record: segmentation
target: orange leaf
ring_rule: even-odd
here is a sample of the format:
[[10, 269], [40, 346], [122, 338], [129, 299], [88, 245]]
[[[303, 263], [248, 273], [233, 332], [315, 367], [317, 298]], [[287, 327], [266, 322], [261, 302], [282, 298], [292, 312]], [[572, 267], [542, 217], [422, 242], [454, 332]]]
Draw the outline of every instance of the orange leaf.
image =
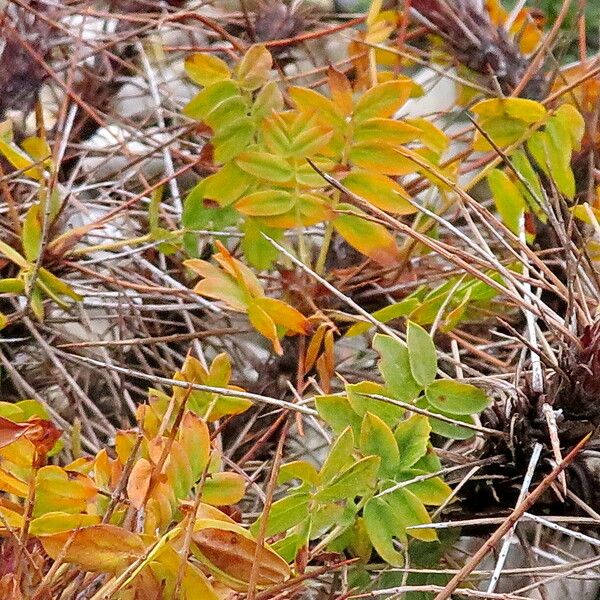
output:
[[252, 271], [240, 261], [234, 258], [223, 244], [218, 240], [214, 243], [219, 252], [214, 255], [215, 260], [221, 265], [224, 270], [244, 285], [253, 296], [263, 296], [264, 292], [260, 283]]
[[258, 570], [256, 583], [258, 588], [264, 588], [284, 581], [290, 576], [290, 569], [286, 562], [267, 546], [257, 548], [257, 545], [248, 532], [238, 525], [226, 523], [209, 519], [201, 519], [196, 522], [195, 530], [192, 536], [193, 542], [193, 551], [196, 557], [209, 569], [216, 579], [239, 591], [246, 591], [254, 562], [258, 563]]
[[348, 79], [344, 74], [331, 66], [328, 69], [328, 78], [332, 99], [336, 106], [340, 108], [345, 115], [351, 115], [353, 106], [352, 88]]
[[312, 337], [306, 351], [304, 362], [304, 369], [306, 374], [313, 367], [317, 358], [325, 334], [328, 328], [328, 324], [324, 323], [320, 325], [315, 333]]
[[[144, 554], [145, 546], [140, 536], [119, 527], [107, 524], [100, 524], [73, 531], [69, 531], [48, 535], [43, 535], [39, 538], [45, 550], [51, 558], [56, 559], [63, 551], [65, 562], [74, 563], [86, 571], [97, 572], [106, 572], [115, 574], [123, 571], [129, 565]], [[69, 541], [70, 545], [64, 550]]]
[[[371, 258], [383, 266], [390, 266], [398, 263], [399, 257], [399, 251], [394, 238], [384, 226], [365, 219], [358, 215], [340, 214], [334, 222], [334, 228], [348, 243], [360, 252]], [[341, 204], [337, 207], [341, 210], [351, 210], [356, 213], [360, 212], [350, 205]]]
[[283, 301], [266, 297], [256, 299], [256, 304], [263, 309], [276, 324], [284, 327], [296, 333], [303, 334], [307, 334], [310, 328], [310, 323], [304, 315], [294, 308]]
[[140, 458], [133, 467], [127, 483], [127, 495], [132, 504], [136, 509], [140, 509], [144, 506], [150, 486], [153, 469], [152, 465], [146, 458]]

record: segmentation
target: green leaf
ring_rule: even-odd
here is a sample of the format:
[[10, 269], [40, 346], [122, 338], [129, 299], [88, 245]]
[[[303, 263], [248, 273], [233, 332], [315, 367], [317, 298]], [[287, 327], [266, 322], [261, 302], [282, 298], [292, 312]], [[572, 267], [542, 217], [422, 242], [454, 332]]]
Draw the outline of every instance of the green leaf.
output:
[[401, 422], [395, 430], [394, 435], [399, 451], [399, 468], [404, 469], [411, 467], [425, 455], [427, 451], [431, 429], [428, 417], [418, 414], [414, 414], [408, 419]]
[[237, 473], [227, 472], [212, 473], [206, 480], [202, 489], [202, 502], [215, 506], [227, 506], [238, 503], [243, 497], [245, 492], [245, 479]]
[[363, 495], [371, 491], [375, 484], [380, 464], [380, 456], [367, 456], [350, 466], [315, 494], [314, 498], [318, 502], [330, 502], [345, 499], [353, 499], [354, 497]]
[[342, 528], [349, 526], [356, 517], [356, 506], [352, 503], [331, 503], [317, 506], [311, 511], [312, 523], [311, 539], [317, 539], [335, 526]]
[[308, 546], [309, 541], [312, 528], [312, 518], [310, 516], [293, 528], [292, 532], [282, 539], [277, 541], [271, 546], [282, 558], [288, 562], [294, 561], [299, 550]]
[[279, 251], [261, 234], [265, 233], [272, 239], [277, 240], [281, 238], [282, 231], [279, 229], [269, 228], [262, 224], [260, 226], [255, 219], [250, 218], [246, 218], [241, 226], [241, 231], [243, 234], [241, 245], [248, 263], [253, 267], [261, 271], [269, 269], [277, 258]]
[[29, 529], [29, 533], [35, 536], [46, 535], [56, 533], [63, 531], [73, 531], [83, 527], [94, 525], [100, 523], [100, 516], [89, 514], [73, 514], [62, 512], [50, 512], [32, 520]]
[[257, 123], [268, 115], [273, 111], [282, 111], [284, 106], [283, 96], [276, 81], [270, 81], [266, 84], [265, 84], [257, 94], [252, 109], [252, 115]]
[[432, 339], [428, 332], [415, 323], [408, 321], [407, 326], [407, 342], [410, 368], [413, 376], [416, 382], [425, 387], [434, 381], [437, 370], [437, 357], [435, 347]]
[[353, 120], [357, 123], [370, 118], [379, 117], [390, 117], [395, 114], [398, 109], [402, 107], [409, 98], [414, 85], [412, 81], [408, 78], [403, 78], [378, 84], [370, 89], [362, 95], [356, 104], [353, 115]]
[[426, 524], [431, 523], [431, 518], [422, 502], [416, 495], [404, 488], [401, 488], [383, 496], [397, 514], [397, 518], [402, 524], [406, 532], [413, 537], [425, 542], [437, 540], [437, 535], [434, 529], [429, 529], [407, 530], [408, 526]]
[[[372, 315], [378, 322], [386, 323], [394, 319], [409, 315], [419, 304], [418, 298], [406, 298], [400, 302], [389, 305], [372, 313]], [[361, 320], [350, 327], [344, 337], [351, 337], [365, 333], [374, 326], [371, 322]]]
[[313, 485], [317, 485], [319, 478], [319, 474], [315, 466], [305, 461], [293, 461], [282, 466], [278, 474], [277, 483], [282, 484], [294, 479]]
[[235, 96], [239, 96], [239, 87], [234, 81], [226, 80], [214, 83], [206, 87], [197, 94], [187, 103], [183, 109], [183, 114], [196, 119], [202, 120], [222, 102]]
[[212, 54], [204, 53], [197, 53], [186, 58], [184, 65], [187, 74], [193, 81], [203, 86], [207, 86], [220, 81], [230, 79], [231, 75], [231, 71], [225, 62]]
[[244, 215], [255, 217], [267, 217], [284, 214], [290, 211], [294, 206], [298, 198], [286, 190], [272, 189], [252, 193], [242, 198], [235, 204], [235, 208]]
[[321, 418], [327, 422], [337, 434], [341, 434], [349, 424], [353, 429], [354, 433], [358, 437], [360, 431], [361, 419], [352, 408], [348, 400], [342, 396], [321, 396], [316, 398], [315, 402], [316, 408]]
[[528, 138], [526, 145], [528, 151], [535, 160], [536, 163], [546, 175], [549, 175], [546, 154], [546, 144], [545, 140], [546, 136], [544, 132], [540, 131], [536, 131]]
[[394, 339], [390, 336], [380, 334], [376, 334], [373, 340], [373, 348], [379, 353], [381, 358], [378, 363], [379, 369], [385, 381], [386, 385], [394, 397], [405, 402], [409, 402], [415, 399], [423, 388], [420, 384], [415, 381], [410, 366], [408, 346], [399, 341]]
[[512, 98], [493, 98], [481, 101], [474, 105], [470, 110], [475, 114], [483, 118], [497, 117], [505, 115], [522, 121], [526, 123], [535, 123], [540, 121], [546, 117], [547, 111], [542, 103], [528, 99], [510, 97]]
[[361, 452], [365, 455], [377, 455], [381, 457], [380, 469], [380, 473], [390, 476], [394, 474], [399, 464], [399, 451], [392, 431], [384, 421], [375, 415], [368, 413], [363, 418], [359, 445]]
[[439, 410], [452, 415], [470, 415], [480, 412], [488, 406], [489, 400], [484, 391], [470, 384], [445, 379], [435, 381], [426, 388], [426, 395], [427, 399], [431, 405]]
[[225, 129], [220, 131], [213, 137], [212, 142], [214, 146], [214, 156], [215, 162], [224, 163], [232, 159], [245, 150], [252, 140], [254, 133], [254, 125], [250, 117], [244, 117], [237, 120]]
[[570, 164], [571, 160], [570, 135], [564, 124], [555, 119], [551, 119], [546, 126], [546, 134], [544, 140], [547, 163], [552, 177], [559, 191], [570, 199], [574, 197], [576, 190], [575, 178]]
[[[480, 126], [495, 144], [500, 147], [505, 147], [519, 140], [527, 131], [528, 125], [521, 120], [508, 117], [500, 117], [496, 118], [489, 118], [481, 121]], [[473, 149], [477, 151], [488, 151], [493, 149], [489, 142], [477, 130], [474, 140]]]
[[492, 169], [487, 175], [488, 184], [492, 193], [497, 210], [500, 215], [503, 222], [512, 232], [518, 234], [520, 230], [520, 220], [523, 215], [525, 207], [525, 202], [518, 187], [509, 177], [505, 172], [499, 169]]
[[[309, 516], [309, 509], [310, 495], [307, 491], [300, 493], [293, 493], [273, 503], [269, 512], [265, 534], [269, 537], [279, 534], [290, 529], [301, 522]], [[250, 527], [250, 532], [254, 535], [258, 534], [264, 514]]]
[[374, 548], [384, 561], [393, 566], [402, 567], [404, 563], [404, 555], [395, 548], [393, 540], [397, 540], [401, 543], [406, 543], [406, 536], [405, 529], [398, 515], [392, 507], [387, 501], [387, 496], [377, 498], [373, 498], [368, 501], [364, 507], [363, 516], [365, 528], [368, 536]]
[[44, 283], [47, 289], [53, 294], [59, 296], [66, 296], [76, 301], [81, 301], [83, 297], [75, 292], [68, 284], [54, 275], [43, 267], [40, 267], [38, 274], [40, 281]]
[[436, 453], [435, 449], [430, 443], [428, 445], [426, 454], [412, 467], [426, 472], [434, 472], [442, 470], [442, 465], [440, 460]]
[[[24, 175], [37, 179], [41, 179], [42, 173], [38, 167], [27, 168], [35, 162], [15, 144], [12, 141], [12, 133], [8, 136], [3, 136], [0, 131], [0, 155], [4, 156], [16, 169], [23, 170]], [[7, 123], [6, 120], [4, 123], [0, 123], [1, 126]]]
[[244, 97], [237, 95], [226, 99], [216, 105], [203, 119], [204, 122], [217, 132], [227, 128], [229, 124], [234, 122], [247, 116], [248, 110], [248, 101]]
[[[475, 435], [475, 432], [471, 429], [464, 428], [432, 417], [429, 418], [432, 432], [436, 434], [450, 439], [461, 440], [469, 439]], [[417, 407], [426, 409], [431, 413], [446, 416], [456, 421], [471, 424], [475, 424], [471, 415], [455, 415], [447, 414], [429, 405], [426, 399], [421, 399], [416, 404]]]
[[353, 463], [354, 437], [352, 429], [349, 425], [341, 434], [332, 446], [326, 459], [321, 469], [318, 474], [318, 480], [321, 485], [329, 483], [336, 476]]
[[[431, 506], [440, 506], [449, 498], [452, 493], [452, 489], [439, 477], [434, 477], [408, 485], [406, 489], [416, 496], [423, 504]], [[421, 475], [427, 475], [426, 471], [415, 469], [401, 472], [398, 478], [402, 481], [409, 480]]]
[[289, 182], [293, 176], [293, 171], [288, 161], [279, 156], [265, 152], [249, 151], [239, 154], [235, 160], [236, 164], [244, 171], [259, 179], [270, 182], [279, 183]]
[[45, 312], [44, 309], [43, 299], [42, 292], [39, 286], [35, 286], [31, 293], [31, 307], [34, 314], [39, 321], [43, 321]]
[[6, 278], [4, 279], [0, 279], [0, 293], [5, 293], [20, 294], [24, 292], [24, 283], [22, 279], [18, 278]]
[[391, 397], [390, 391], [379, 384], [372, 382], [365, 381], [354, 384], [347, 384], [345, 387], [350, 405], [357, 415], [361, 417], [359, 424], [362, 425], [362, 418], [368, 412], [377, 416], [389, 425], [393, 427], [404, 414], [404, 408], [395, 405], [386, 401], [368, 397], [368, 394], [373, 394], [385, 397]]
[[513, 167], [526, 182], [527, 186], [519, 180], [516, 184], [522, 195], [529, 204], [531, 208], [542, 220], [545, 216], [539, 206], [543, 200], [543, 194], [539, 178], [523, 150], [519, 150], [511, 154], [510, 160]]
[[190, 192], [190, 197], [198, 187], [203, 186], [197, 193], [201, 198], [214, 201], [223, 206], [229, 205], [241, 197], [255, 182], [253, 177], [241, 169], [232, 161], [223, 166], [220, 170], [204, 179]]

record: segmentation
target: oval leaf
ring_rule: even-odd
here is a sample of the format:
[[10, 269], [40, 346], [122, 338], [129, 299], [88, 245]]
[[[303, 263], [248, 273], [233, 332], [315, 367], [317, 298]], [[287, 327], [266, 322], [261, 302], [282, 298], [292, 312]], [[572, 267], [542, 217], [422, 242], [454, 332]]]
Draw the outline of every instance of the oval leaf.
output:
[[473, 385], [452, 380], [439, 380], [434, 382], [426, 388], [426, 393], [427, 399], [431, 405], [441, 411], [454, 415], [471, 415], [480, 412], [488, 406], [489, 400], [485, 392]]

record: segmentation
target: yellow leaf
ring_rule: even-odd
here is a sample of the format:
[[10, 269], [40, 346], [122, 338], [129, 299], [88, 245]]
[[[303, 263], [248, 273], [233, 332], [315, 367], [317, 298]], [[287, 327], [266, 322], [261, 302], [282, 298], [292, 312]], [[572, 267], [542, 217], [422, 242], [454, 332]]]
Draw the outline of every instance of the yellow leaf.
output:
[[73, 514], [62, 512], [50, 512], [32, 520], [29, 529], [30, 534], [36, 536], [72, 531], [79, 528], [98, 524], [102, 518], [99, 515], [85, 514]]
[[585, 122], [583, 117], [577, 109], [573, 105], [567, 104], [562, 104], [556, 112], [555, 116], [564, 126], [570, 135], [573, 149], [578, 150], [581, 148], [581, 141], [585, 132]]
[[194, 288], [194, 292], [202, 296], [223, 301], [234, 311], [242, 312], [246, 312], [246, 299], [245, 295], [239, 286], [230, 278], [223, 274], [223, 276], [218, 278], [207, 278], [199, 282]]
[[366, 142], [353, 145], [348, 157], [353, 164], [366, 170], [381, 174], [398, 176], [412, 173], [418, 170], [418, 166], [412, 161], [404, 156], [395, 148], [389, 144], [373, 142]]
[[216, 506], [226, 506], [236, 504], [244, 497], [245, 489], [245, 481], [243, 477], [237, 473], [225, 472], [222, 472], [213, 474], [207, 478], [202, 489], [202, 500], [204, 503]]
[[392, 179], [384, 175], [371, 172], [354, 170], [342, 180], [343, 185], [352, 192], [368, 201], [379, 209], [395, 214], [411, 214], [416, 212], [416, 208], [409, 203], [406, 199], [410, 196], [403, 187]]
[[328, 124], [336, 128], [342, 127], [344, 120], [343, 112], [329, 99], [315, 91], [307, 88], [297, 87], [290, 87], [289, 94], [294, 103], [299, 110], [308, 115], [316, 114], [319, 120]]
[[523, 121], [526, 123], [535, 123], [540, 121], [546, 117], [547, 111], [545, 107], [540, 103], [533, 100], [522, 98], [491, 98], [480, 102], [474, 105], [471, 109], [472, 112], [482, 118], [497, 117], [506, 116]]
[[189, 77], [195, 82], [203, 86], [207, 86], [218, 81], [229, 79], [231, 75], [230, 69], [225, 62], [212, 54], [202, 53], [197, 53], [188, 57], [185, 61], [185, 70]]
[[248, 90], [254, 90], [260, 87], [267, 82], [272, 65], [272, 56], [265, 46], [261, 45], [253, 45], [247, 52], [238, 66], [236, 73], [237, 78], [241, 88]]
[[28, 494], [29, 487], [27, 483], [9, 473], [9, 472], [0, 467], [0, 490], [4, 491], [10, 494], [25, 498]]
[[97, 495], [97, 489], [92, 480], [88, 477], [80, 473], [68, 472], [56, 465], [50, 465], [40, 468], [36, 475], [36, 491], [34, 512], [35, 516], [59, 510], [71, 513], [83, 512], [86, 508], [87, 502]]
[[393, 145], [398, 145], [407, 143], [422, 137], [422, 129], [404, 121], [399, 121], [387, 118], [372, 118], [364, 121], [356, 126], [353, 139], [355, 143], [369, 142], [380, 143], [385, 143]]
[[266, 217], [284, 214], [290, 211], [294, 206], [296, 202], [296, 196], [285, 190], [266, 190], [252, 193], [242, 198], [235, 204], [235, 208], [240, 212], [248, 216], [259, 217]]
[[275, 323], [271, 317], [255, 302], [248, 305], [248, 314], [250, 322], [257, 331], [272, 342], [275, 352], [280, 355], [284, 353], [279, 340]]

